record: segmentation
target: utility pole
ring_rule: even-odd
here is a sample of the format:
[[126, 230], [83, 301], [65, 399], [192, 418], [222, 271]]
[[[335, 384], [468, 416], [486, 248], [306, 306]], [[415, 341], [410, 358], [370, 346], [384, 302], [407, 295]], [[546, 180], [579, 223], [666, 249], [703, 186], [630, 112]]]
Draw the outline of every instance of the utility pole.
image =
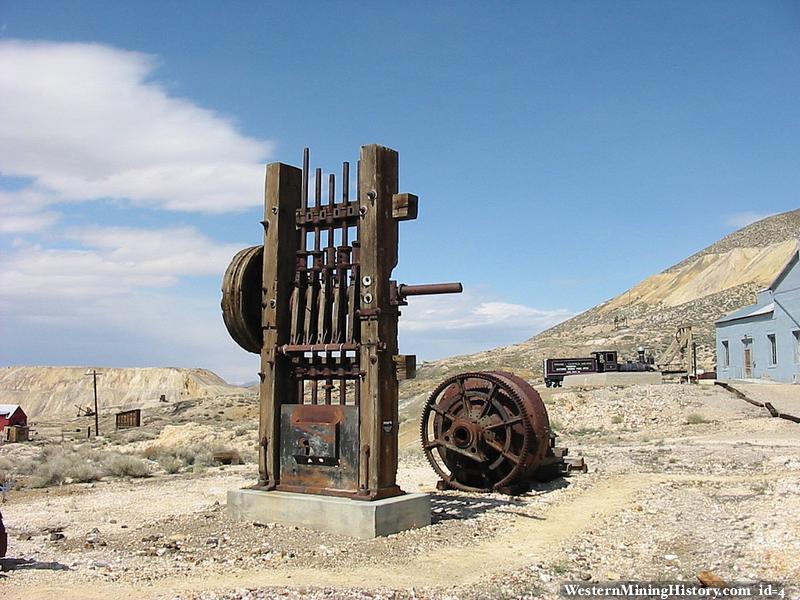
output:
[[90, 370], [92, 371], [87, 371], [86, 375], [92, 375], [93, 379], [94, 405], [95, 427], [95, 437], [99, 436], [99, 412], [97, 390], [97, 379], [98, 375], [102, 375], [102, 373], [98, 373], [95, 369]]

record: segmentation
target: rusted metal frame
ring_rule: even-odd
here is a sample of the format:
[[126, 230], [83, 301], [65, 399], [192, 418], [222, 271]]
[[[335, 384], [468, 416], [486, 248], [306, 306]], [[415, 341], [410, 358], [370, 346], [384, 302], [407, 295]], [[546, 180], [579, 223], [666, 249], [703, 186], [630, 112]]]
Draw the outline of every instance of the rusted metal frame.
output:
[[349, 200], [334, 204], [333, 206], [309, 207], [305, 209], [301, 209], [296, 212], [296, 219], [298, 226], [312, 231], [314, 226], [328, 226], [343, 227], [347, 225], [351, 227], [356, 227], [359, 219], [358, 206], [358, 202]]
[[[291, 301], [292, 309], [291, 341], [295, 343], [304, 343], [304, 320], [306, 309], [306, 289], [309, 283], [308, 272], [307, 232], [304, 228], [299, 233], [299, 248], [296, 252], [294, 279], [294, 288]], [[303, 157], [301, 199], [302, 205], [294, 212], [305, 212], [308, 208], [309, 149], [305, 147]]]
[[350, 342], [346, 343], [335, 343], [313, 344], [286, 344], [280, 347], [280, 352], [284, 354], [301, 354], [311, 352], [326, 352], [349, 351], [355, 351], [360, 347], [357, 343]]
[[[321, 225], [318, 221], [313, 224], [314, 249], [311, 251], [312, 261], [309, 286], [306, 292], [307, 301], [305, 317], [305, 342], [309, 344], [317, 343], [318, 318], [321, 284], [320, 278], [323, 267], [323, 254], [321, 250]], [[314, 208], [319, 212], [322, 208], [322, 168], [315, 168], [315, 185]], [[311, 383], [311, 404], [318, 404], [318, 382], [315, 378]], [[316, 358], [312, 351], [312, 359]]]
[[265, 187], [264, 242], [262, 281], [262, 304], [261, 322], [263, 333], [263, 342], [261, 350], [259, 429], [259, 485], [272, 488], [280, 481], [278, 440], [280, 436], [280, 414], [281, 406], [295, 385], [290, 359], [278, 352], [278, 346], [289, 343], [292, 333], [292, 321], [291, 302], [294, 287], [297, 262], [297, 248], [306, 246], [298, 239], [299, 235], [295, 223], [295, 212], [301, 204], [303, 172], [295, 167], [280, 163], [272, 163], [267, 166]]
[[[398, 192], [398, 155], [396, 151], [379, 145], [362, 146], [359, 173], [359, 210], [362, 217], [359, 225], [361, 301], [360, 313], [361, 369], [365, 375], [360, 387], [360, 442], [365, 453], [359, 476], [359, 492], [362, 497], [374, 498], [378, 493], [401, 494], [396, 482], [397, 460], [398, 385], [392, 356], [398, 354], [397, 329], [398, 310], [391, 304], [390, 283], [392, 271], [397, 264], [398, 236], [398, 224], [392, 215], [392, 196]], [[373, 316], [364, 316], [365, 310], [372, 311]]]
[[317, 381], [332, 378], [353, 381], [358, 380], [363, 376], [356, 366], [352, 369], [339, 366], [340, 367], [331, 368], [320, 364], [319, 367], [312, 366], [312, 367], [305, 366], [295, 369], [295, 374], [299, 377], [301, 373], [303, 378], [308, 381], [316, 379]]
[[[325, 343], [332, 341], [333, 325], [335, 305], [335, 295], [333, 287], [334, 281], [333, 275], [336, 268], [336, 259], [337, 255], [334, 244], [335, 230], [333, 222], [328, 224], [325, 254], [324, 285], [325, 292], [324, 297], [324, 305], [321, 312], [322, 316], [322, 330], [318, 335], [318, 342]], [[328, 203], [329, 212], [334, 212], [335, 196], [335, 174], [329, 174]], [[333, 383], [332, 379], [325, 379], [325, 405], [331, 405], [332, 401]], [[327, 367], [332, 367], [334, 362], [330, 351], [325, 351]]]

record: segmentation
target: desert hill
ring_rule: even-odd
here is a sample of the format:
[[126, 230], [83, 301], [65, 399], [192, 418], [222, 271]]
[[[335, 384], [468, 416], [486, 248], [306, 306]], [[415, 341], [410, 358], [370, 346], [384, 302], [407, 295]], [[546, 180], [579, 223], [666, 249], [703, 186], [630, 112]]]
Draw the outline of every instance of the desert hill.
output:
[[448, 374], [469, 370], [510, 369], [532, 379], [541, 377], [542, 359], [546, 357], [586, 356], [592, 350], [617, 349], [623, 358], [635, 359], [637, 347], [644, 346], [656, 356], [668, 348], [679, 325], [692, 324], [698, 346], [698, 361], [701, 368], [710, 369], [715, 367], [714, 343], [714, 321], [722, 315], [755, 301], [755, 293], [772, 282], [796, 248], [800, 234], [800, 209], [762, 219], [739, 230], [660, 273], [652, 276], [616, 297], [555, 326], [522, 343], [469, 355], [454, 357], [426, 364], [418, 370], [418, 378], [403, 385], [403, 397], [414, 405], [428, 389]]
[[[98, 377], [98, 400], [104, 409], [113, 408], [117, 410], [152, 407], [160, 404], [160, 395], [165, 395], [168, 403], [195, 398], [241, 394], [245, 389], [230, 385], [213, 372], [203, 369], [171, 368], [103, 368], [97, 370], [103, 374]], [[11, 366], [0, 369], [0, 403], [21, 404], [30, 419], [73, 416], [77, 413], [76, 405], [87, 406], [93, 404], [92, 378], [84, 367]]]

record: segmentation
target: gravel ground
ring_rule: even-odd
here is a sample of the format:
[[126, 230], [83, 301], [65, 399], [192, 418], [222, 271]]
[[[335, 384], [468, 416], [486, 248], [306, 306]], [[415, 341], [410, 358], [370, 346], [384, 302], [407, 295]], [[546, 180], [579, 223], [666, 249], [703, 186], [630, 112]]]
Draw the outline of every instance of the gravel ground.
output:
[[403, 489], [432, 493], [433, 524], [426, 528], [368, 541], [273, 524], [231, 522], [224, 511], [225, 491], [249, 484], [255, 476], [253, 465], [213, 469], [201, 475], [161, 475], [143, 480], [101, 482], [12, 492], [3, 508], [12, 556], [65, 566], [68, 570], [29, 569], [4, 572], [0, 587], [7, 598], [99, 598], [118, 597], [199, 600], [262, 598], [471, 598], [556, 597], [564, 581], [673, 580], [692, 582], [699, 570], [709, 569], [729, 581], [764, 580], [800, 582], [800, 425], [774, 418], [714, 387], [665, 385], [542, 392], [561, 445], [586, 458], [591, 473], [535, 486], [531, 492], [518, 497], [435, 491], [435, 475], [413, 447], [404, 453], [398, 477]]

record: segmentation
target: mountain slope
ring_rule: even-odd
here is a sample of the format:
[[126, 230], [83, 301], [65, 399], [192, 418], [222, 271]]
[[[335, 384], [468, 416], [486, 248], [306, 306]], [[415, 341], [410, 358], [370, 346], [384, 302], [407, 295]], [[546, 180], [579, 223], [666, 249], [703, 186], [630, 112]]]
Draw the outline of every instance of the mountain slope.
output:
[[403, 385], [403, 397], [408, 398], [421, 394], [447, 375], [467, 370], [509, 369], [532, 379], [540, 377], [542, 360], [547, 357], [585, 356], [593, 350], [617, 349], [623, 358], [633, 359], [640, 345], [657, 355], [669, 346], [679, 325], [692, 324], [697, 342], [699, 366], [706, 369], [714, 368], [714, 321], [724, 314], [754, 302], [756, 292], [771, 283], [788, 260], [800, 237], [800, 209], [766, 218], [741, 229], [658, 274], [654, 275], [616, 297], [555, 326], [522, 343], [475, 354], [455, 357], [423, 365], [418, 372], [418, 379]]
[[[159, 405], [162, 393], [168, 402], [200, 397], [247, 393], [246, 389], [230, 385], [213, 372], [202, 369], [168, 368], [104, 368], [97, 371], [103, 374], [98, 377], [98, 401], [103, 409], [125, 410], [133, 408], [144, 408]], [[73, 416], [77, 413], [76, 405], [83, 407], [93, 405], [93, 382], [85, 367], [60, 367], [14, 366], [0, 369], [0, 403], [20, 404], [30, 419]]]

